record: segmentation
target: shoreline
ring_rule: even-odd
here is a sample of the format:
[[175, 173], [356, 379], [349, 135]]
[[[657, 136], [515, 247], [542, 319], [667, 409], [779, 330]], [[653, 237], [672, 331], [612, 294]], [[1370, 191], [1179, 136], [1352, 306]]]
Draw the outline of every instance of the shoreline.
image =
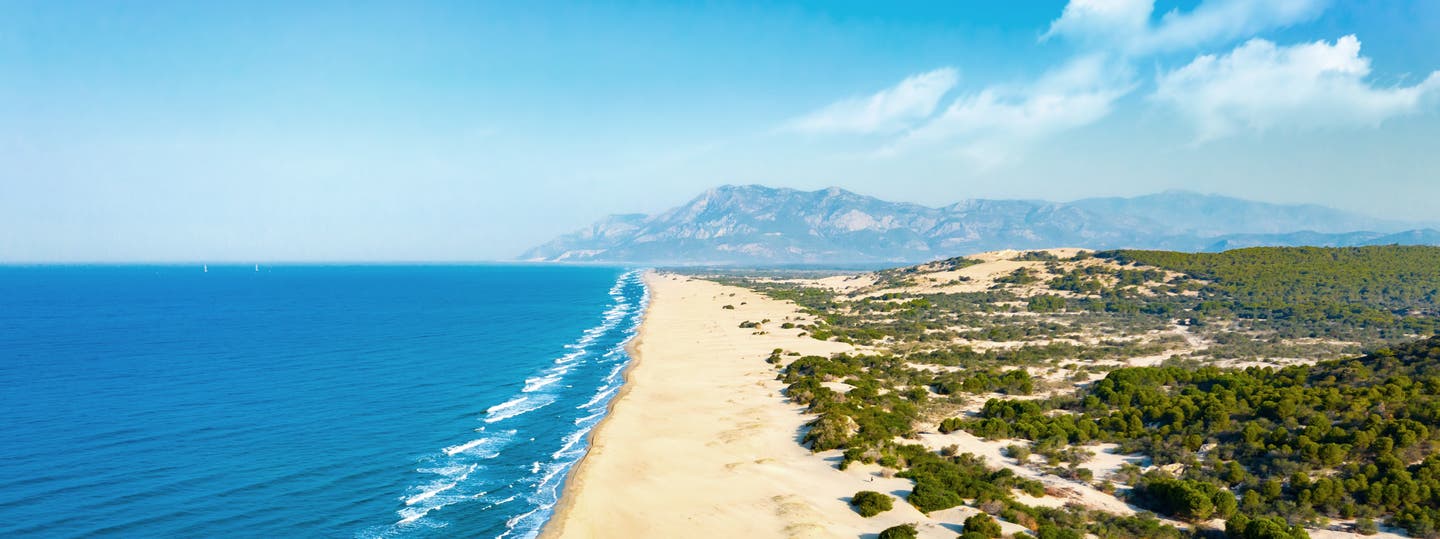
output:
[[[840, 471], [841, 451], [811, 452], [800, 441], [814, 416], [785, 397], [772, 350], [784, 350], [780, 365], [807, 355], [866, 352], [838, 342], [810, 339], [800, 328], [813, 320], [791, 302], [775, 300], [749, 289], [651, 270], [641, 276], [650, 298], [639, 327], [625, 349], [630, 356], [623, 373], [623, 385], [606, 406], [606, 415], [586, 437], [586, 454], [567, 472], [561, 494], [538, 538], [657, 537], [729, 535], [796, 538], [869, 537], [898, 524], [915, 524], [920, 539], [953, 539], [964, 519], [981, 512], [975, 505], [962, 505], [925, 514], [904, 501], [914, 484], [874, 464], [854, 463]], [[931, 427], [917, 438], [928, 450], [970, 453], [1045, 485], [1047, 493], [1038, 497], [1016, 494], [1022, 503], [1042, 508], [1074, 503], [1120, 516], [1141, 511], [1086, 482], [1063, 478], [1006, 458], [1004, 448], [1011, 440], [980, 439], [967, 432], [936, 433]], [[865, 519], [848, 505], [856, 491], [877, 491], [894, 498], [894, 509]], [[1089, 469], [1104, 476], [1133, 458], [1101, 446]], [[1308, 528], [1311, 537], [1333, 539], [1359, 537], [1347, 531]], [[999, 520], [1003, 533], [1030, 533], [1021, 523]], [[825, 381], [824, 385], [842, 393], [852, 388], [841, 382]], [[1168, 519], [1161, 520], [1181, 528], [1190, 526]], [[1401, 537], [1384, 532], [1377, 537]]]
[[561, 495], [552, 509], [552, 514], [542, 526], [536, 539], [550, 539], [560, 537], [564, 534], [564, 523], [574, 504], [578, 489], [585, 484], [580, 474], [591, 460], [591, 451], [597, 438], [607, 426], [615, 413], [616, 407], [630, 392], [633, 386], [631, 378], [641, 359], [638, 349], [645, 338], [650, 313], [656, 301], [656, 292], [651, 285], [651, 280], [659, 274], [653, 270], [645, 270], [641, 277], [648, 299], [645, 312], [635, 334], [626, 345], [627, 361], [621, 376], [621, 387], [606, 405], [606, 413], [591, 431], [585, 435], [586, 452], [567, 472], [561, 487]]
[[[898, 524], [920, 523], [921, 537], [953, 539], [955, 533], [942, 524], [961, 521], [973, 510], [951, 509], [927, 516], [905, 503], [896, 503], [896, 509], [868, 519], [860, 516], [847, 502], [857, 491], [909, 492], [911, 480], [885, 476], [877, 465], [857, 464], [838, 470], [839, 451], [812, 453], [798, 441], [811, 417], [785, 397], [776, 367], [765, 360], [777, 348], [800, 355], [827, 355], [855, 350], [847, 344], [810, 338], [797, 328], [781, 329], [782, 322], [809, 323], [811, 318], [793, 304], [763, 296], [754, 291], [674, 274], [650, 272], [644, 278], [651, 296], [641, 327], [632, 343], [623, 390], [611, 401], [607, 415], [589, 435], [586, 455], [569, 472], [561, 495], [539, 538], [675, 537], [684, 535], [818, 538], [869, 535]], [[743, 324], [763, 320], [763, 329]]]

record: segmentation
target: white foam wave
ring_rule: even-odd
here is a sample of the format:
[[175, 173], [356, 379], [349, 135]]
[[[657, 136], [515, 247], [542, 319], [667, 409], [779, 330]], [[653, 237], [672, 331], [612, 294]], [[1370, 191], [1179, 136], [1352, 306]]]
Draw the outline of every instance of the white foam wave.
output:
[[526, 401], [527, 397], [523, 396], [518, 396], [500, 404], [489, 407], [486, 411], [487, 414], [495, 414], [519, 405]]
[[[445, 447], [442, 451], [446, 456], [451, 457], [462, 454], [484, 458], [493, 458], [499, 454], [494, 449], [498, 446], [510, 442], [518, 431], [510, 428], [495, 435], [477, 438], [464, 443]], [[461, 463], [434, 468], [416, 470], [425, 473], [436, 473], [449, 476], [464, 468], [467, 464]]]
[[565, 442], [560, 449], [551, 454], [553, 460], [558, 460], [563, 456], [579, 456], [574, 451], [579, 443], [593, 427], [586, 427], [573, 432], [564, 438]]
[[568, 369], [556, 369], [543, 376], [528, 378], [521, 393], [531, 393], [537, 391], [553, 384], [561, 380], [562, 376], [568, 372]]
[[472, 472], [478, 467], [478, 463], [473, 463], [462, 473], [454, 477], [452, 481], [447, 482], [443, 481], [438, 481], [420, 488], [420, 492], [405, 499], [403, 503], [407, 506], [411, 506], [432, 498], [442, 493], [452, 489], [467, 479]]
[[485, 508], [488, 509], [502, 505], [513, 501], [520, 496], [517, 494], [495, 502]]
[[532, 393], [518, 399], [517, 403], [499, 410], [489, 410], [483, 422], [494, 423], [522, 415], [547, 406], [555, 401], [556, 397], [552, 395]]
[[413, 523], [421, 518], [422, 518], [436, 508], [414, 508], [408, 507], [397, 512], [402, 518], [396, 523], [399, 525], [404, 525]]
[[[531, 517], [540, 511], [550, 509], [554, 503], [538, 506], [528, 512], [509, 518], [506, 523], [506, 531], [496, 537], [496, 539], [504, 539], [516, 531], [518, 525], [522, 522]], [[539, 529], [527, 533], [526, 537], [533, 537]]]
[[610, 373], [606, 375], [603, 380], [608, 384], [616, 382], [620, 378], [627, 364], [621, 363], [614, 366]]
[[579, 425], [599, 418], [604, 415], [605, 411], [601, 410], [593, 413], [589, 415], [578, 418], [574, 420], [574, 424]]
[[575, 407], [578, 409], [589, 409], [597, 405], [602, 403], [617, 392], [620, 386], [612, 383], [601, 387], [593, 397], [585, 403]]
[[[620, 390], [619, 377], [626, 359], [625, 344], [634, 337], [649, 299], [649, 289], [642, 286], [639, 270], [625, 273], [616, 280], [609, 291], [613, 303], [602, 313], [598, 323], [582, 332], [578, 338], [565, 346], [565, 353], [553, 360], [553, 365], [526, 379], [518, 394], [503, 402], [487, 408], [481, 419], [487, 424], [496, 423], [534, 411], [554, 403], [562, 393], [555, 388], [572, 386], [565, 379], [574, 369], [592, 361], [604, 364], [617, 363], [602, 380], [603, 384], [588, 402], [578, 407], [592, 412], [573, 421], [578, 428], [562, 437], [559, 449], [552, 453], [548, 462], [538, 461], [531, 463], [529, 478], [516, 480], [504, 489], [517, 487], [522, 484], [534, 485], [531, 493], [514, 494], [489, 504], [488, 509], [523, 499], [522, 512], [507, 519], [501, 538], [515, 535], [532, 539], [557, 501], [563, 475], [584, 453], [583, 440], [604, 414], [603, 404]], [[397, 511], [400, 520], [388, 528], [387, 534], [404, 534], [414, 526], [438, 527], [445, 524], [425, 517], [450, 505], [472, 500], [491, 500], [485, 492], [476, 493], [487, 474], [473, 474], [481, 467], [477, 460], [497, 457], [518, 431], [512, 429], [498, 433], [484, 433], [486, 427], [479, 427], [482, 437], [444, 448], [434, 464], [416, 471], [437, 476], [434, 480], [411, 487], [401, 500], [405, 505]], [[638, 298], [631, 292], [641, 284]], [[603, 340], [606, 348], [595, 346]], [[503, 492], [490, 487], [489, 492]]]

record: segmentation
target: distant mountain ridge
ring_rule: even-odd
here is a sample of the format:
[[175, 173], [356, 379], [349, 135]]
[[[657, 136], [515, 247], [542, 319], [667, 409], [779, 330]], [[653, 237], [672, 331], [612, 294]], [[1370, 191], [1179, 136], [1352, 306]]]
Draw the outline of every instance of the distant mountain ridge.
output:
[[1350, 246], [1384, 244], [1440, 244], [1440, 233], [1422, 224], [1383, 220], [1316, 205], [1281, 205], [1177, 190], [1131, 198], [1094, 198], [1065, 203], [1030, 200], [971, 199], [936, 208], [910, 203], [890, 202], [837, 188], [809, 191], [751, 185], [712, 188], [686, 204], [655, 215], [633, 214], [613, 215], [527, 251], [520, 258], [533, 261], [670, 264], [799, 264], [906, 263], [1001, 249], [1033, 249], [1059, 247], [1164, 249], [1188, 251], [1211, 251], [1262, 245]]

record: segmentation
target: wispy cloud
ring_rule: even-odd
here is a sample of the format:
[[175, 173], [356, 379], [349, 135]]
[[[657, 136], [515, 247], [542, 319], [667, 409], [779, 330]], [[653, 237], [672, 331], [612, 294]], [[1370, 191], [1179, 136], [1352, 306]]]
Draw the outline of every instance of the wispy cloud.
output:
[[1158, 22], [1152, 22], [1155, 0], [1071, 0], [1042, 39], [1060, 37], [1092, 47], [1105, 49], [1128, 55], [1141, 55], [1190, 49], [1196, 47], [1245, 39], [1265, 30], [1292, 25], [1312, 19], [1322, 12], [1329, 2], [1321, 0], [1205, 0], [1188, 12], [1173, 10], [1162, 16]]
[[892, 154], [912, 148], [941, 145], [953, 146], [976, 164], [987, 168], [1009, 160], [1017, 148], [1029, 142], [1095, 122], [1109, 114], [1115, 101], [1130, 91], [1128, 69], [1099, 55], [1077, 57], [1028, 84], [1009, 86], [996, 85], [959, 97], [934, 119], [912, 130], [883, 150], [881, 154]]
[[896, 85], [869, 96], [842, 100], [787, 123], [785, 127], [790, 130], [821, 134], [855, 134], [894, 133], [930, 116], [943, 96], [956, 86], [958, 74], [955, 69], [947, 67], [908, 77]]
[[1387, 119], [1419, 110], [1426, 98], [1440, 95], [1440, 72], [1433, 73], [1421, 83], [1410, 86], [1377, 87], [1366, 80], [1371, 71], [1370, 60], [1360, 54], [1361, 42], [1351, 34], [1330, 43], [1320, 41], [1283, 47], [1263, 39], [1253, 39], [1220, 56], [1203, 54], [1185, 66], [1159, 76], [1153, 99], [1169, 105], [1195, 124], [1199, 141], [1218, 138], [1243, 130], [1258, 132], [1284, 128], [1295, 129], [1355, 126], [1375, 126]]
[[[956, 70], [948, 68], [915, 75], [875, 95], [841, 101], [786, 124], [788, 130], [811, 133], [885, 135], [874, 156], [885, 157], [920, 151], [953, 151], [983, 168], [1001, 165], [1040, 141], [1092, 125], [1108, 117], [1127, 97], [1139, 92], [1198, 127], [1197, 142], [1222, 137], [1243, 129], [1254, 131], [1327, 126], [1376, 125], [1386, 119], [1421, 109], [1430, 96], [1440, 95], [1440, 71], [1415, 86], [1378, 87], [1367, 81], [1371, 61], [1359, 54], [1359, 41], [1352, 35], [1334, 41], [1283, 46], [1254, 37], [1260, 33], [1309, 21], [1323, 12], [1329, 0], [1203, 0], [1188, 11], [1174, 10], [1156, 18], [1154, 0], [1070, 0], [1040, 40], [1072, 46], [1072, 56], [1027, 82], [983, 85], [958, 91]], [[1164, 65], [1178, 54], [1230, 46], [1245, 41], [1226, 54], [1199, 54], [1182, 67], [1167, 71]], [[1152, 85], [1138, 76], [1136, 67], [1153, 62], [1159, 72]], [[942, 107], [941, 101], [953, 92], [956, 96]]]

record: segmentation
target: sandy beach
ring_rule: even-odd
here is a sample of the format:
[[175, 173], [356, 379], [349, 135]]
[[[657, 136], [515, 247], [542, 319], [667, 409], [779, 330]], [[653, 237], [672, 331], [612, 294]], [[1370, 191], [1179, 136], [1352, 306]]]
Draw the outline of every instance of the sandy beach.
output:
[[[920, 523], [923, 537], [954, 537], [955, 530], [937, 522], [960, 522], [964, 509], [938, 512], [934, 522], [897, 498], [894, 510], [869, 519], [861, 517], [848, 506], [849, 497], [861, 489], [899, 494], [908, 490], [909, 480], [878, 477], [878, 467], [857, 465], [843, 472], [835, 468], [838, 455], [813, 455], [795, 441], [807, 418], [782, 396], [775, 368], [763, 361], [775, 347], [812, 355], [847, 351], [848, 345], [799, 337], [800, 330], [779, 330], [782, 321], [804, 317], [790, 304], [769, 299], [747, 290], [668, 274], [647, 275], [652, 295], [650, 310], [633, 347], [634, 358], [623, 393], [614, 402], [612, 412], [594, 433], [590, 452], [573, 473], [555, 515], [541, 535], [546, 538], [725, 536], [770, 537], [861, 537], [900, 523]], [[741, 322], [766, 320], [766, 335], [738, 327]]]
[[[882, 530], [899, 524], [914, 523], [923, 538], [953, 538], [961, 529], [960, 522], [979, 511], [967, 505], [924, 515], [903, 500], [913, 486], [910, 480], [884, 476], [879, 466], [856, 463], [839, 471], [839, 450], [814, 454], [797, 442], [809, 417], [782, 395], [783, 384], [776, 379], [778, 369], [764, 360], [777, 348], [809, 356], [855, 351], [850, 345], [803, 336], [801, 329], [780, 329], [784, 322], [803, 324], [811, 321], [791, 303], [770, 299], [750, 290], [671, 274], [651, 273], [645, 276], [652, 302], [631, 350], [633, 358], [622, 393], [613, 401], [610, 415], [594, 430], [589, 453], [570, 476], [553, 518], [542, 532], [541, 538], [728, 536], [802, 538], [817, 537], [874, 537]], [[1044, 484], [1049, 495], [1042, 498], [1018, 497], [1023, 503], [1056, 507], [1072, 502], [1124, 516], [1139, 510], [1085, 482], [1049, 475], [1004, 456], [1001, 449], [1017, 440], [984, 440], [962, 431], [940, 435], [933, 424], [921, 427], [917, 441], [935, 451], [949, 445]], [[863, 519], [847, 502], [861, 489], [895, 495], [894, 510]], [[1091, 446], [1097, 457], [1087, 466], [1100, 478], [1108, 477], [1123, 464], [1144, 459], [1111, 453], [1112, 445]], [[1346, 531], [1310, 530], [1315, 537], [1359, 537]], [[1005, 534], [1027, 531], [1015, 523], [1000, 521]], [[827, 382], [834, 390], [847, 391], [845, 383]], [[763, 322], [760, 328], [740, 327], [743, 322]]]

